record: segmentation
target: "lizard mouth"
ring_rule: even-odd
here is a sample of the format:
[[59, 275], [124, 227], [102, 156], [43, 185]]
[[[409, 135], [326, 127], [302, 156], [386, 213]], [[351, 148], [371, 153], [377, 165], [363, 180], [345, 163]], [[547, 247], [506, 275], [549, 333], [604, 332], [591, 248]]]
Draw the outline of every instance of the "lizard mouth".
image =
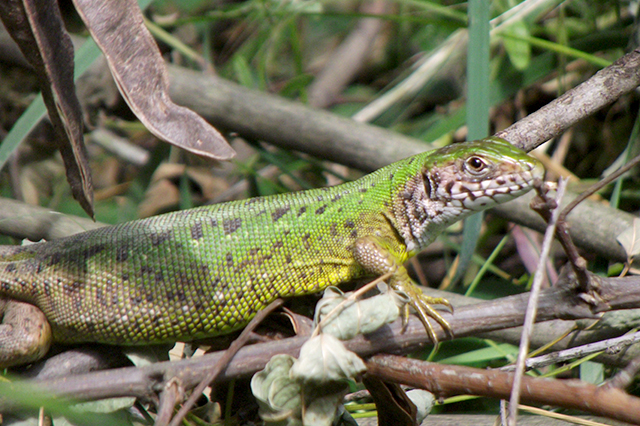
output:
[[457, 181], [453, 187], [457, 186], [457, 190], [452, 191], [450, 202], [453, 204], [461, 204], [464, 208], [472, 210], [482, 210], [497, 204], [505, 202], [518, 197], [532, 189], [532, 183], [537, 179], [542, 179], [544, 175], [544, 167], [539, 163], [528, 163], [517, 172], [504, 173], [493, 179], [489, 179], [478, 182], [468, 182]]

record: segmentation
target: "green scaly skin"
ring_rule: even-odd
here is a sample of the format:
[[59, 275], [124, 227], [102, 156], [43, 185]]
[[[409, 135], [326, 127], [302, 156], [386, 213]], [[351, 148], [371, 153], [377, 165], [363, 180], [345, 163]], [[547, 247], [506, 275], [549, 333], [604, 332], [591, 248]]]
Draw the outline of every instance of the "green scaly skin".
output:
[[[89, 231], [58, 240], [21, 247], [3, 247], [0, 251], [0, 295], [6, 300], [20, 300], [36, 306], [48, 320], [54, 342], [95, 342], [124, 345], [195, 340], [225, 334], [243, 327], [260, 310], [277, 298], [308, 294], [360, 277], [391, 272], [390, 286], [407, 293], [431, 337], [436, 339], [427, 317], [431, 316], [447, 330], [449, 326], [430, 305], [448, 301], [425, 297], [409, 278], [402, 263], [432, 242], [445, 227], [474, 212], [516, 197], [530, 190], [534, 179], [542, 179], [542, 164], [500, 139], [486, 139], [423, 153], [389, 165], [356, 181], [333, 187], [231, 202], [181, 211]], [[15, 336], [0, 332], [0, 365], [23, 363], [42, 356], [51, 340], [43, 327], [37, 349], [16, 351]]]

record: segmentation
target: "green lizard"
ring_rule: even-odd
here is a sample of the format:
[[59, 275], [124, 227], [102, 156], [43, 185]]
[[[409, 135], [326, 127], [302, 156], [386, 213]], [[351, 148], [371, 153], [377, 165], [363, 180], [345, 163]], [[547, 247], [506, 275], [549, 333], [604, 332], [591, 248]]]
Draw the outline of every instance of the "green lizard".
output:
[[195, 340], [225, 334], [243, 327], [259, 311], [275, 299], [313, 293], [359, 277], [392, 273], [389, 283], [392, 288], [406, 292], [432, 340], [437, 341], [428, 316], [450, 332], [449, 325], [431, 305], [450, 305], [446, 300], [427, 297], [412, 282], [402, 264], [433, 241], [444, 228], [476, 211], [516, 198], [531, 189], [534, 180], [543, 178], [543, 165], [502, 139], [492, 138], [459, 144], [409, 157], [352, 182], [332, 187], [231, 202], [186, 210], [84, 232], [63, 239], [29, 245], [0, 247], [0, 308], [7, 307], [0, 330], [0, 367], [31, 362], [43, 356], [52, 341], [67, 343], [94, 342], [123, 345]]

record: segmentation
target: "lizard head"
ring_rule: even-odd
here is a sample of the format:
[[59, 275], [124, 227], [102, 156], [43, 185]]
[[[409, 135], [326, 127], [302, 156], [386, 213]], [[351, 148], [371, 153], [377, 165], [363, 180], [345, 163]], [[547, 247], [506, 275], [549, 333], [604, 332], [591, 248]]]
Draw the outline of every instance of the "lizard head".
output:
[[539, 161], [502, 139], [493, 137], [477, 141], [454, 144], [432, 152], [425, 156], [420, 175], [405, 187], [401, 207], [404, 218], [401, 231], [409, 250], [419, 249], [429, 244], [441, 230], [474, 212], [480, 211], [521, 196], [533, 188], [534, 181], [543, 179], [544, 167]]

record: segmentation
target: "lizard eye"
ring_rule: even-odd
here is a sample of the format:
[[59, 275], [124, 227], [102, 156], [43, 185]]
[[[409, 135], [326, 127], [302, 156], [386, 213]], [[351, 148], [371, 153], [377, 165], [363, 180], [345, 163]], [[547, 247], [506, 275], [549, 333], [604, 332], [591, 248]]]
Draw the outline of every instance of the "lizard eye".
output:
[[473, 175], [480, 175], [484, 173], [488, 167], [488, 163], [482, 158], [477, 156], [472, 156], [465, 161], [464, 166], [467, 171]]

